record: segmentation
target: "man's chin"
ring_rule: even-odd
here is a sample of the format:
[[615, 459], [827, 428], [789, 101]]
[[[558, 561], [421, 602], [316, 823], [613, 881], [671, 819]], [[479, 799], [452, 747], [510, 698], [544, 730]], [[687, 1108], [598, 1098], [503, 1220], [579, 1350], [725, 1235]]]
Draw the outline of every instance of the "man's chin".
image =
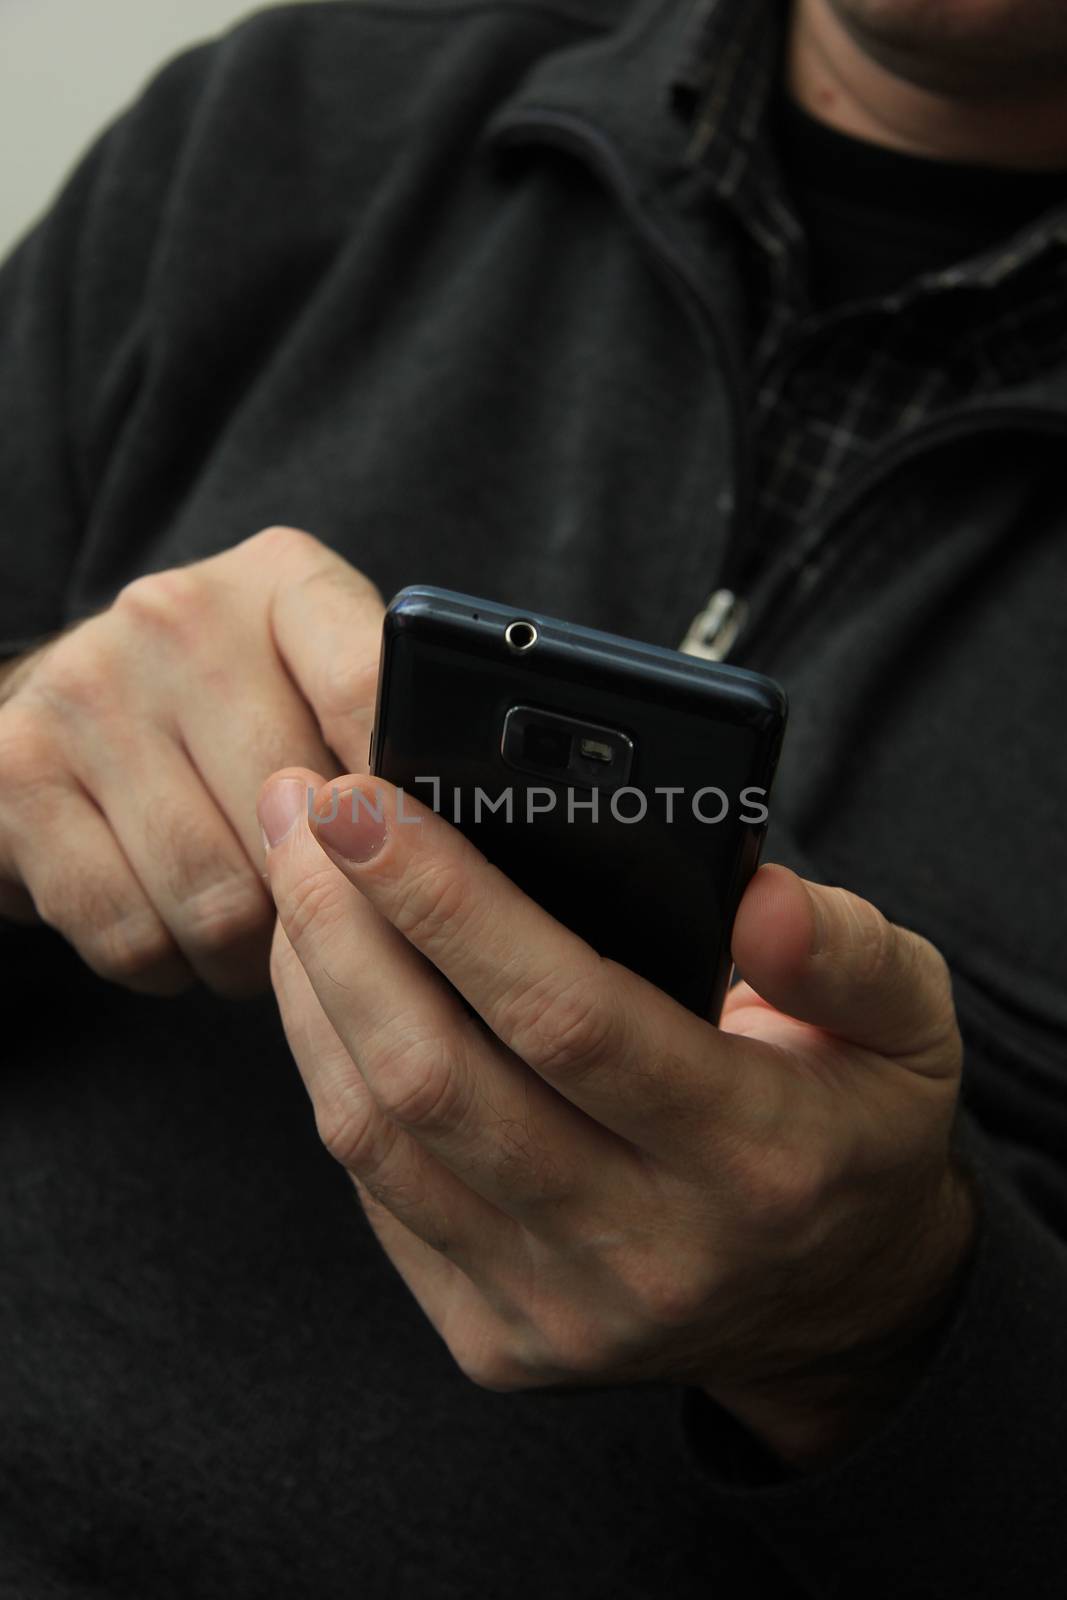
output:
[[1067, 5], [1053, 0], [815, 0], [828, 6], [867, 56], [892, 73], [926, 90], [980, 98], [1031, 95], [1045, 84], [1067, 82]]

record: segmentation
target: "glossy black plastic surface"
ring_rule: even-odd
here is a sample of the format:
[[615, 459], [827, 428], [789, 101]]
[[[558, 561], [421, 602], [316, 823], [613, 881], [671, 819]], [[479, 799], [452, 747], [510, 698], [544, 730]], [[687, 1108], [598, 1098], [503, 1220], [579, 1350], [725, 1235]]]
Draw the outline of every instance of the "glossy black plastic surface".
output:
[[[601, 953], [635, 970], [698, 1014], [717, 1020], [729, 977], [729, 937], [737, 902], [757, 862], [766, 826], [759, 814], [768, 798], [786, 719], [785, 695], [775, 682], [756, 674], [443, 590], [409, 587], [396, 596], [385, 617], [371, 769], [453, 820], [517, 884]], [[532, 623], [537, 640], [521, 653], [508, 645], [506, 632], [515, 621]], [[521, 769], [503, 751], [505, 722], [514, 708], [525, 708], [508, 738]], [[511, 789], [511, 817], [477, 802], [476, 789], [496, 803]], [[544, 727], [525, 735], [526, 709], [545, 712]], [[626, 787], [619, 788], [612, 775], [616, 761], [627, 764]], [[511, 635], [520, 643], [530, 636], [521, 628]]]

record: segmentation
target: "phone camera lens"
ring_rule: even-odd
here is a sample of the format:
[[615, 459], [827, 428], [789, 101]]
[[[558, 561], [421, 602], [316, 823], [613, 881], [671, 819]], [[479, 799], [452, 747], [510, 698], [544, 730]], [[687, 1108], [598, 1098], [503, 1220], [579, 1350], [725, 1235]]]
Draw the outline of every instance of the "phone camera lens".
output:
[[569, 733], [532, 722], [523, 729], [522, 758], [532, 765], [543, 768], [561, 770], [568, 766], [570, 759], [571, 739]]
[[529, 650], [537, 642], [538, 634], [536, 627], [530, 622], [525, 620], [517, 620], [510, 623], [505, 630], [505, 639], [509, 647], [517, 653], [523, 653]]

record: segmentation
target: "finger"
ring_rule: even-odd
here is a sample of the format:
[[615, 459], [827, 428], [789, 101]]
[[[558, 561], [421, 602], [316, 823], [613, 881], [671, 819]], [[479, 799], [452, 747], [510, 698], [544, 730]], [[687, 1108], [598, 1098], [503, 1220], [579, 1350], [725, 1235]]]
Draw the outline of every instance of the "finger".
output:
[[258, 875], [263, 871], [263, 847], [254, 805], [265, 775], [280, 767], [297, 761], [329, 776], [339, 772], [338, 762], [324, 741], [315, 717], [301, 699], [280, 664], [267, 656], [259, 659], [256, 672], [246, 675], [238, 668], [233, 671], [225, 696], [192, 696], [178, 706], [176, 730], [202, 785], [239, 840], [251, 869]]
[[[144, 575], [123, 588], [96, 636], [83, 634], [84, 656], [91, 645], [98, 662], [110, 662], [92, 708], [126, 716], [137, 703], [183, 746], [208, 791], [242, 843], [253, 871], [262, 873], [262, 852], [254, 802], [265, 776], [285, 764], [299, 762], [328, 774], [339, 770], [316, 711], [280, 652], [272, 620], [276, 605], [288, 621], [280, 640], [304, 680], [315, 662], [324, 686], [339, 701], [342, 659], [334, 644], [344, 619], [348, 636], [344, 659], [376, 662], [380, 633], [380, 608], [365, 622], [359, 605], [369, 584], [312, 536], [281, 528], [265, 531], [193, 566]], [[353, 765], [364, 755], [373, 701], [373, 682], [367, 707], [359, 706], [347, 734]], [[145, 655], [153, 667], [144, 682], [125, 683], [114, 667], [131, 654]], [[348, 575], [357, 600], [342, 604], [337, 573]], [[62, 698], [84, 699], [84, 668]]]
[[[272, 977], [287, 1038], [313, 1106], [320, 1135], [347, 1171], [372, 1231], [424, 1314], [447, 1344], [457, 1343], [461, 1335], [491, 1323], [487, 1302], [457, 1260], [471, 1241], [484, 1236], [485, 1206], [403, 1130], [388, 1125], [324, 1011], [279, 919], [276, 925], [271, 960]], [[367, 918], [375, 914], [363, 906]]]
[[[469, 1190], [403, 1129], [392, 1127], [376, 1105], [329, 1020], [279, 918], [274, 935], [271, 971], [287, 1038], [315, 1110], [320, 1135], [347, 1169], [372, 1232], [418, 1305], [463, 1370], [476, 1381], [490, 1384], [500, 1371], [499, 1351], [506, 1349], [517, 1311], [497, 1280], [492, 1240], [500, 1239], [499, 1254], [513, 1254], [514, 1243], [501, 1226], [505, 1221]], [[363, 917], [381, 922], [364, 903]]]
[[[94, 973], [135, 992], [162, 996], [178, 994], [196, 982], [194, 973], [149, 900], [104, 817], [83, 790], [67, 775], [51, 777], [39, 774], [32, 786], [7, 785], [5, 795], [0, 871], [20, 883], [35, 916], [64, 936]], [[62, 840], [63, 850], [41, 849], [41, 840]]]
[[949, 976], [944, 961], [934, 947], [918, 935], [889, 922], [873, 905], [846, 890], [808, 883], [784, 866], [761, 866], [744, 894], [734, 925], [733, 954], [739, 972], [762, 999], [787, 1015], [814, 1025], [862, 1047], [907, 1062], [915, 1071], [951, 1072], [953, 1044], [958, 1038]]
[[[383, 604], [376, 587], [346, 560], [311, 535], [292, 528], [274, 528], [254, 536], [262, 556], [263, 581], [268, 591], [268, 624], [279, 658], [316, 716], [323, 742], [339, 758], [343, 770], [366, 770], [377, 683]], [[303, 747], [294, 745], [278, 759], [278, 766], [299, 761]], [[237, 558], [243, 549], [239, 545], [226, 554]]]
[[524, 1369], [517, 1361], [506, 1358], [510, 1347], [518, 1342], [513, 1331], [520, 1318], [514, 1311], [498, 1309], [492, 1296], [477, 1285], [453, 1262], [440, 1255], [379, 1203], [357, 1179], [353, 1182], [371, 1228], [396, 1271], [466, 1377], [483, 1387], [505, 1389], [528, 1386]]
[[113, 729], [108, 747], [72, 751], [72, 769], [102, 811], [147, 898], [195, 973], [214, 991], [233, 998], [260, 992], [267, 984], [273, 909], [268, 892], [231, 828], [204, 787], [182, 748], [153, 726], [137, 726], [126, 737]]
[[196, 694], [183, 699], [176, 710], [176, 731], [198, 777], [242, 845], [246, 860], [258, 875], [263, 873], [262, 839], [256, 812], [256, 798], [267, 775], [281, 766], [300, 764], [331, 777], [339, 771], [338, 760], [324, 740], [316, 717], [278, 659], [270, 651], [254, 656], [254, 672], [247, 672], [240, 658], [227, 662], [224, 694]]
[[[314, 825], [312, 835], [376, 909], [460, 991], [499, 1039], [553, 1087], [598, 1123], [645, 1151], [673, 1153], [677, 1150], [679, 1108], [725, 1111], [740, 1089], [742, 1061], [754, 1073], [742, 1041], [726, 1038], [640, 978], [605, 960], [518, 890], [455, 829], [405, 794], [398, 816], [395, 789], [382, 781], [345, 776], [333, 786], [340, 797], [335, 820]], [[328, 790], [315, 800], [319, 816], [328, 816]], [[383, 802], [380, 824], [370, 813], [377, 794]], [[354, 788], [365, 797], [355, 808], [347, 797]]]
[[[266, 785], [261, 810], [267, 832], [278, 837], [273, 811], [289, 778], [300, 813], [296, 825], [268, 855], [270, 879], [280, 921], [324, 1012], [379, 1108], [497, 1211], [529, 1226], [548, 1225], [584, 1196], [593, 1174], [598, 1185], [609, 1184], [626, 1154], [624, 1148], [584, 1118], [472, 1021], [435, 971], [376, 911], [318, 847], [307, 824], [306, 794], [314, 791], [314, 774], [287, 774]], [[322, 1103], [327, 1097], [322, 1078], [316, 1079]]]
[[313, 1106], [318, 1132], [330, 1154], [358, 1181], [362, 1189], [437, 1255], [486, 1265], [511, 1247], [514, 1228], [435, 1158], [427, 1148], [380, 1109], [352, 1057], [324, 1011], [314, 988], [279, 920], [272, 949], [271, 974], [287, 1039]]

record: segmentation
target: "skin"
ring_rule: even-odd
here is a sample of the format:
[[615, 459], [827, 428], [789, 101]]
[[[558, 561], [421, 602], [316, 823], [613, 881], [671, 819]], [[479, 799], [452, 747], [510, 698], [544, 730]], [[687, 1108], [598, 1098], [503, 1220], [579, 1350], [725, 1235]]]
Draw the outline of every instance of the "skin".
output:
[[[0, 684], [0, 915], [25, 923], [44, 921], [62, 933], [99, 976], [140, 992], [175, 995], [199, 980], [221, 994], [240, 997], [267, 988], [274, 909], [262, 881], [262, 847], [253, 809], [263, 779], [296, 751], [326, 774], [365, 760], [374, 697], [381, 600], [372, 584], [320, 542], [297, 530], [274, 527], [204, 561], [139, 578], [122, 590], [106, 610], [8, 664]], [[364, 649], [351, 650], [353, 636], [367, 641]]]
[[444, 820], [405, 794], [397, 822], [396, 791], [380, 779], [348, 775], [329, 785], [309, 768], [273, 775], [259, 799], [277, 915], [271, 974], [286, 1030], [326, 1147], [350, 1174], [378, 1239], [467, 1377], [492, 1391], [674, 1380], [699, 1385], [798, 1470], [826, 1462], [874, 1429], [915, 1377], [973, 1243], [975, 1216], [970, 1187], [949, 1154], [962, 1057], [946, 966], [934, 948], [846, 891], [807, 884], [784, 867], [762, 867], [746, 893], [735, 925], [734, 954], [747, 981], [733, 989], [719, 1030], [596, 953], [521, 893]]
[[792, 11], [786, 69], [792, 94], [808, 112], [849, 135], [910, 153], [948, 161], [1022, 169], [1067, 168], [1067, 9], [1057, 0], [798, 0]]

